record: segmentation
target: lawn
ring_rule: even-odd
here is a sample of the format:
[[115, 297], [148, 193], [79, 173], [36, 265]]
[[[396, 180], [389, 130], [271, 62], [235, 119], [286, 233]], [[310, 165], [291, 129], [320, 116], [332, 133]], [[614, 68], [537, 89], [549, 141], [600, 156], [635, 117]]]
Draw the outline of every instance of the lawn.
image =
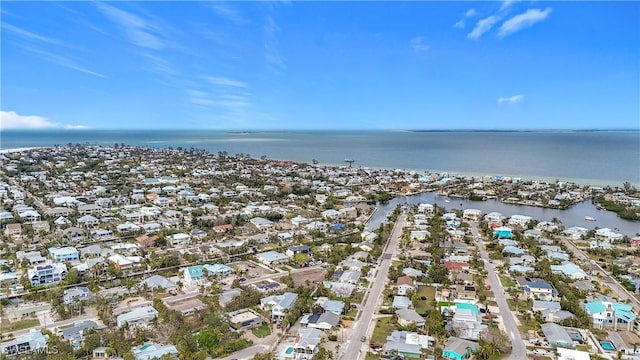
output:
[[394, 323], [392, 323], [392, 317], [384, 317], [377, 320], [375, 329], [372, 336], [371, 341], [380, 344], [385, 344], [387, 338], [396, 327]]
[[271, 326], [268, 324], [263, 324], [262, 326], [252, 329], [252, 333], [257, 337], [259, 338], [263, 338], [271, 334]]
[[419, 314], [423, 314], [430, 308], [430, 304], [432, 300], [435, 296], [435, 288], [427, 286], [419, 286], [417, 294], [420, 298], [424, 297], [428, 300], [419, 300], [416, 305], [415, 309]]
[[510, 278], [505, 277], [501, 277], [500, 280], [503, 287], [506, 288], [512, 287], [516, 286], [516, 283]]
[[40, 325], [39, 319], [27, 319], [14, 322], [10, 322], [3, 318], [2, 323], [2, 334], [6, 334], [13, 331], [21, 330], [31, 328]]

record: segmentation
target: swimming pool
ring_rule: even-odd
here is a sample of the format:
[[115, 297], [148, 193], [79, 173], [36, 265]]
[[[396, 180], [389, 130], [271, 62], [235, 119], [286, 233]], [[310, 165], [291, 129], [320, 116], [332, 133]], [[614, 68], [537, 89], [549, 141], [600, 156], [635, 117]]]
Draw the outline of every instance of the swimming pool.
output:
[[610, 351], [614, 351], [615, 349], [614, 345], [609, 341], [601, 341], [599, 342], [603, 350]]
[[292, 347], [287, 347], [285, 351], [285, 354], [288, 355], [292, 354], [294, 350], [294, 348]]

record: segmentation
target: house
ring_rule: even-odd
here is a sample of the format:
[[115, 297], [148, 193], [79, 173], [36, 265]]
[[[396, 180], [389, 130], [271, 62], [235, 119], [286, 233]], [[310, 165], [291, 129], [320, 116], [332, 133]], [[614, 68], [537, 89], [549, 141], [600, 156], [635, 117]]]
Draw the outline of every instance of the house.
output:
[[396, 295], [393, 300], [392, 307], [396, 309], [406, 309], [410, 308], [412, 304], [410, 298], [409, 298], [405, 296], [400, 296]]
[[480, 315], [479, 309], [476, 305], [465, 303], [455, 303], [455, 312], [453, 318], [453, 326], [460, 338], [471, 340], [477, 340], [479, 337], [481, 332], [487, 329], [487, 325], [482, 324], [482, 319]]
[[141, 281], [136, 285], [140, 288], [145, 288], [152, 291], [158, 289], [169, 292], [177, 290], [177, 285], [173, 282], [165, 277], [160, 275], [154, 275]]
[[33, 329], [26, 334], [18, 337], [12, 340], [0, 343], [0, 354], [5, 355], [16, 355], [28, 353], [44, 352], [47, 347], [47, 340], [48, 336], [45, 337], [40, 331]]
[[468, 271], [470, 268], [470, 264], [466, 262], [452, 261], [446, 261], [445, 260], [444, 265], [450, 272], [455, 272]]
[[140, 307], [128, 312], [123, 313], [117, 316], [116, 320], [117, 322], [117, 326], [120, 327], [127, 325], [130, 327], [134, 327], [138, 326], [145, 327], [154, 319], [158, 316], [158, 311], [151, 306], [143, 306], [145, 307]]
[[188, 294], [177, 295], [161, 298], [163, 303], [167, 309], [181, 313], [183, 316], [187, 316], [193, 314], [206, 308], [206, 306], [198, 297], [199, 293], [186, 293]]
[[84, 239], [85, 235], [84, 231], [81, 229], [77, 227], [71, 227], [64, 230], [63, 231], [63, 238], [67, 239], [70, 242], [79, 242]]
[[188, 245], [191, 241], [191, 236], [187, 234], [183, 233], [176, 233], [178, 234], [173, 234], [170, 238], [170, 242], [172, 246], [177, 246]]
[[305, 245], [294, 245], [288, 247], [285, 253], [288, 257], [293, 257], [298, 254], [309, 254], [311, 253], [311, 249], [309, 246]]
[[461, 360], [470, 358], [474, 352], [476, 352], [479, 348], [478, 343], [470, 341], [456, 337], [449, 337], [446, 341], [443, 348], [443, 356], [446, 358], [456, 360]]
[[413, 309], [406, 309], [402, 308], [395, 311], [398, 316], [398, 324], [405, 327], [411, 324], [415, 324], [419, 328], [424, 327], [425, 323], [425, 319], [420, 315]]
[[60, 331], [63, 339], [69, 342], [72, 346], [75, 351], [81, 347], [82, 347], [83, 341], [83, 334], [84, 330], [91, 329], [95, 329], [99, 326], [93, 321], [85, 320], [81, 321], [74, 322], [73, 326], [65, 328]]
[[80, 286], [70, 289], [66, 289], [63, 293], [63, 302], [68, 305], [73, 303], [77, 300], [85, 300], [91, 298], [92, 292], [86, 287]]
[[265, 218], [259, 217], [255, 217], [251, 219], [248, 221], [252, 224], [257, 228], [262, 231], [266, 231], [271, 229], [274, 227], [274, 223], [271, 221]]
[[552, 322], [561, 321], [570, 318], [574, 316], [570, 311], [561, 310], [561, 306], [559, 302], [553, 301], [548, 301], [534, 300], [533, 305], [531, 310], [535, 312], [539, 312], [544, 320], [548, 322]]
[[48, 233], [50, 230], [50, 226], [48, 221], [36, 221], [31, 223], [32, 228], [35, 233], [41, 233], [39, 232]]
[[275, 251], [268, 251], [256, 255], [259, 261], [270, 267], [289, 261], [289, 257], [283, 254], [279, 253]]
[[325, 297], [321, 297], [316, 300], [316, 304], [323, 308], [325, 312], [332, 312], [338, 315], [341, 315], [344, 311], [345, 304], [343, 301], [335, 300], [329, 300], [329, 299]]
[[620, 233], [615, 232], [608, 228], [602, 228], [597, 230], [596, 229], [595, 236], [598, 238], [609, 241], [613, 242], [616, 241], [621, 241], [624, 237], [624, 235]]
[[260, 299], [260, 307], [262, 310], [271, 311], [271, 322], [278, 323], [283, 320], [287, 312], [292, 309], [299, 296], [295, 293], [287, 292], [281, 295], [274, 295], [270, 296]]
[[4, 235], [14, 238], [21, 236], [22, 232], [22, 226], [19, 222], [14, 224], [7, 224], [4, 231]]
[[330, 289], [331, 293], [339, 297], [344, 298], [350, 298], [357, 287], [355, 284], [344, 283], [334, 282], [323, 282], [324, 286]]
[[178, 355], [178, 351], [176, 347], [170, 344], [165, 345], [150, 343], [148, 343], [138, 347], [133, 347], [131, 350], [135, 359], [136, 360], [168, 359], [169, 358], [173, 359], [177, 359]]
[[570, 349], [562, 348], [557, 348], [556, 350], [558, 355], [557, 360], [590, 360], [591, 356], [589, 352]]
[[408, 292], [415, 293], [417, 288], [415, 286], [413, 278], [410, 277], [405, 275], [398, 278], [396, 282], [396, 293], [403, 296], [408, 294]]
[[338, 279], [339, 282], [343, 283], [358, 284], [361, 276], [361, 272], [359, 271], [351, 270], [347, 270], [343, 272], [342, 273]]
[[196, 266], [191, 266], [184, 269], [184, 274], [183, 276], [186, 283], [190, 285], [199, 285], [203, 283], [207, 280], [207, 274], [203, 270], [203, 265], [194, 265]]
[[409, 267], [403, 269], [402, 273], [407, 276], [414, 278], [417, 277], [424, 276], [424, 273], [421, 271], [420, 270]]
[[79, 260], [79, 252], [73, 247], [69, 246], [60, 248], [56, 247], [52, 247], [48, 249], [48, 253], [52, 260], [56, 262], [75, 261]]
[[575, 345], [572, 338], [564, 327], [554, 323], [545, 323], [541, 325], [541, 329], [549, 345], [554, 347], [575, 348]]
[[97, 226], [99, 223], [99, 219], [94, 216], [90, 215], [85, 215], [77, 219], [77, 223], [78, 225], [86, 228], [93, 227]]
[[493, 235], [495, 238], [502, 239], [510, 239], [512, 236], [512, 229], [508, 227], [498, 227], [493, 230]]
[[560, 265], [551, 265], [551, 272], [558, 274], [562, 274], [575, 280], [583, 280], [588, 278], [587, 273], [582, 270], [579, 266], [569, 261], [565, 261]]
[[480, 221], [482, 218], [483, 214], [482, 210], [476, 209], [466, 209], [464, 210], [463, 211], [463, 219], [473, 221]]
[[64, 278], [67, 273], [67, 269], [65, 263], [53, 263], [55, 264], [39, 265], [31, 269], [28, 269], [27, 274], [29, 280], [32, 286], [38, 286], [43, 285], [54, 284], [64, 279]]
[[293, 346], [293, 351], [296, 355], [296, 359], [313, 359], [316, 355], [318, 353], [321, 340], [322, 333], [319, 329], [309, 328], [303, 328], [299, 330], [299, 331], [295, 342]]
[[593, 326], [600, 329], [613, 326], [614, 330], [618, 330], [618, 324], [626, 325], [626, 330], [629, 331], [637, 316], [633, 313], [631, 305], [609, 301], [606, 297], [601, 301], [594, 301], [585, 303], [584, 305], [587, 312], [592, 318]]
[[322, 330], [330, 330], [339, 324], [340, 320], [340, 315], [336, 314], [332, 312], [324, 312], [322, 313], [308, 314], [303, 317], [301, 321], [301, 324], [303, 327], [314, 328]]
[[558, 300], [558, 291], [550, 284], [544, 280], [540, 279], [528, 279], [524, 287], [524, 292], [527, 297], [535, 300], [535, 299], [547, 301], [554, 301]]
[[387, 338], [384, 347], [384, 351], [386, 355], [398, 354], [402, 359], [413, 358], [422, 358], [422, 349], [432, 348], [434, 343], [434, 337], [419, 334], [414, 332], [394, 330]]
[[608, 336], [610, 340], [613, 344], [616, 350], [620, 351], [623, 355], [634, 356], [636, 359], [640, 357], [640, 349], [638, 346], [640, 343], [640, 338], [637, 334], [632, 331], [608, 331]]
[[248, 308], [244, 308], [246, 309], [242, 309], [228, 313], [227, 315], [229, 318], [232, 328], [236, 330], [248, 330], [262, 325], [263, 320], [259, 314], [253, 310]]
[[512, 216], [511, 216], [508, 222], [509, 224], [510, 225], [522, 227], [526, 227], [528, 223], [532, 220], [532, 216], [520, 215], [514, 215]]

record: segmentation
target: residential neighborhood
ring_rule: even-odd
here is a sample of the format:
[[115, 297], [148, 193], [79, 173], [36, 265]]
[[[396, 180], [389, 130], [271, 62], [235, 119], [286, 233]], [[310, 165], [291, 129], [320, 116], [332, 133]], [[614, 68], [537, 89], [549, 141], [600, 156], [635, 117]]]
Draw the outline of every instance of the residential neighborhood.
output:
[[[569, 183], [526, 182], [516, 178], [468, 178], [439, 174], [422, 175], [405, 170], [380, 170], [257, 159], [245, 154], [209, 153], [196, 149], [161, 149], [118, 145], [69, 145], [0, 154], [0, 188], [2, 236], [0, 240], [0, 356], [11, 358], [158, 359], [476, 359], [640, 359], [640, 300], [640, 236], [608, 228], [567, 227], [558, 219], [539, 219], [523, 214], [503, 214], [455, 204], [460, 197], [480, 204], [491, 200], [558, 211], [588, 199], [635, 204], [636, 194], [621, 194], [621, 189], [582, 187]], [[421, 201], [423, 193], [447, 200], [439, 203]]]

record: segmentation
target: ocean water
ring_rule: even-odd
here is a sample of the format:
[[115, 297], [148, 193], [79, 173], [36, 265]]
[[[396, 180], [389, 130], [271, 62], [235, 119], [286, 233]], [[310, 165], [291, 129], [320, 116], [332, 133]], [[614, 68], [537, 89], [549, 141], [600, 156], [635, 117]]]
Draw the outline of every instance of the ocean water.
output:
[[640, 187], [640, 131], [536, 131], [518, 132], [466, 131], [277, 131], [235, 132], [199, 130], [92, 130], [73, 131], [49, 130], [45, 131], [3, 131], [0, 135], [0, 149], [62, 145], [69, 143], [112, 145], [116, 143], [153, 147], [196, 148], [215, 153], [225, 151], [231, 154], [245, 153], [257, 158], [263, 155], [273, 159], [310, 162], [315, 159], [321, 164], [344, 165], [344, 159], [355, 159], [354, 166], [439, 172], [478, 176], [483, 175], [515, 176], [527, 179], [562, 180], [595, 185], [622, 185], [626, 180]]

